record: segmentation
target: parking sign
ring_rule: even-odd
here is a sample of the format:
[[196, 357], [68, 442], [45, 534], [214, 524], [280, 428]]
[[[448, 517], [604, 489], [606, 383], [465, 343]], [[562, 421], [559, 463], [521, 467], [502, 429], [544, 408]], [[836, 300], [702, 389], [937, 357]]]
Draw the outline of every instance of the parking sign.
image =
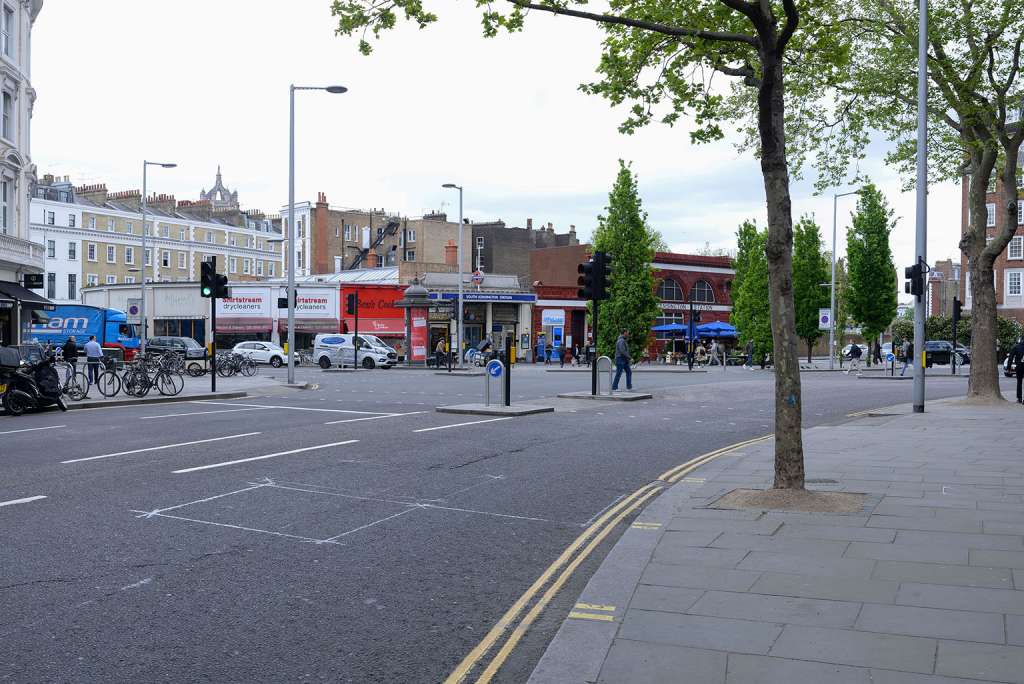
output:
[[827, 308], [819, 309], [819, 330], [827, 330], [831, 329], [832, 323], [832, 318], [831, 309]]

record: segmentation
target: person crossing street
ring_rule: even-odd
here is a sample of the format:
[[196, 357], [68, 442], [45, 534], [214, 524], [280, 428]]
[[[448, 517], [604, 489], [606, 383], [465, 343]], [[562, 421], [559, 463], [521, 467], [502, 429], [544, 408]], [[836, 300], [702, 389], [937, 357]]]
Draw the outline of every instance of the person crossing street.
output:
[[860, 347], [851, 340], [850, 346], [850, 350], [848, 355], [850, 359], [850, 364], [844, 374], [849, 374], [851, 370], [855, 370], [857, 375], [861, 375], [861, 358], [863, 351]]
[[632, 391], [632, 381], [631, 360], [628, 343], [628, 331], [623, 329], [615, 344], [615, 359], [616, 371], [612, 385], [612, 391], [617, 391], [621, 376], [625, 371], [626, 379], [626, 387], [627, 391]]

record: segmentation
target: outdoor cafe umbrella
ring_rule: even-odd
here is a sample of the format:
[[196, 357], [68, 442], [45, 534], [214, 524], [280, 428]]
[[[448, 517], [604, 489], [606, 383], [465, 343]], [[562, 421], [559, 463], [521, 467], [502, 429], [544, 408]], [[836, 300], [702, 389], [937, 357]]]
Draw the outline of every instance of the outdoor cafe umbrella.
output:
[[731, 324], [720, 322], [710, 322], [697, 327], [696, 331], [699, 336], [717, 338], [733, 338], [737, 337], [737, 330]]

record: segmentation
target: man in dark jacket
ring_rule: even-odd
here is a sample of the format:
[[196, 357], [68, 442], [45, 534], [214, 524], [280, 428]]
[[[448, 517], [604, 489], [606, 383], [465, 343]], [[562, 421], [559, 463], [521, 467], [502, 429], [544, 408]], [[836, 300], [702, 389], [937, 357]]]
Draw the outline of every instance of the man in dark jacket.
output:
[[1017, 403], [1024, 403], [1024, 396], [1022, 396], [1022, 388], [1024, 388], [1024, 337], [1021, 337], [1011, 351], [1010, 356], [1010, 364], [1016, 366], [1016, 379], [1017, 381], [1016, 394]]
[[622, 330], [620, 335], [617, 339], [615, 346], [615, 359], [616, 371], [612, 385], [612, 392], [617, 390], [622, 373], [625, 372], [626, 376], [627, 391], [632, 391], [632, 386], [631, 361], [628, 343], [628, 330]]
[[78, 351], [78, 347], [74, 336], [70, 336], [66, 342], [62, 346], [62, 355], [64, 360], [72, 365], [73, 370], [75, 369], [77, 361]]

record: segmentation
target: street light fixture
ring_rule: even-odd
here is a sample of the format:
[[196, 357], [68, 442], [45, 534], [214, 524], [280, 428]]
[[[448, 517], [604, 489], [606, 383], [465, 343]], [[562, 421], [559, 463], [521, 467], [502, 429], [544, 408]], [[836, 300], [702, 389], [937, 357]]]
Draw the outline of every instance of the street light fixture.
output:
[[347, 92], [347, 88], [341, 85], [319, 86], [298, 86], [291, 84], [289, 90], [289, 179], [288, 224], [287, 238], [289, 254], [286, 264], [288, 268], [287, 289], [286, 294], [288, 302], [288, 317], [287, 340], [289, 359], [287, 375], [288, 384], [294, 384], [295, 380], [294, 372], [296, 355], [294, 348], [294, 310], [295, 270], [296, 261], [295, 254], [295, 226], [294, 215], [295, 193], [295, 91], [300, 90], [319, 90], [334, 94], [341, 94]]
[[861, 189], [841, 193], [833, 193], [833, 235], [831, 256], [830, 311], [829, 342], [829, 369], [834, 370], [835, 352], [835, 331], [836, 327], [835, 318], [836, 295], [835, 290], [836, 268], [837, 230], [837, 201], [839, 197], [852, 195], [861, 193]]
[[459, 193], [459, 220], [457, 254], [458, 264], [458, 306], [456, 354], [459, 368], [463, 368], [463, 354], [462, 349], [464, 337], [463, 284], [464, 277], [463, 268], [463, 187], [453, 183], [446, 183], [441, 186], [446, 189], [456, 189]]
[[[146, 312], [146, 295], [145, 291], [146, 279], [145, 266], [146, 244], [147, 185], [147, 171], [149, 166], [157, 166], [168, 169], [177, 167], [176, 163], [155, 162], [144, 160], [143, 165], [143, 181], [142, 186], [141, 209], [142, 220], [141, 225], [142, 266], [140, 287], [141, 295], [140, 316], [142, 324], [142, 334], [140, 338], [140, 353], [145, 354], [146, 343], [148, 332], [148, 322]], [[156, 265], [155, 252], [151, 260], [155, 281]]]

